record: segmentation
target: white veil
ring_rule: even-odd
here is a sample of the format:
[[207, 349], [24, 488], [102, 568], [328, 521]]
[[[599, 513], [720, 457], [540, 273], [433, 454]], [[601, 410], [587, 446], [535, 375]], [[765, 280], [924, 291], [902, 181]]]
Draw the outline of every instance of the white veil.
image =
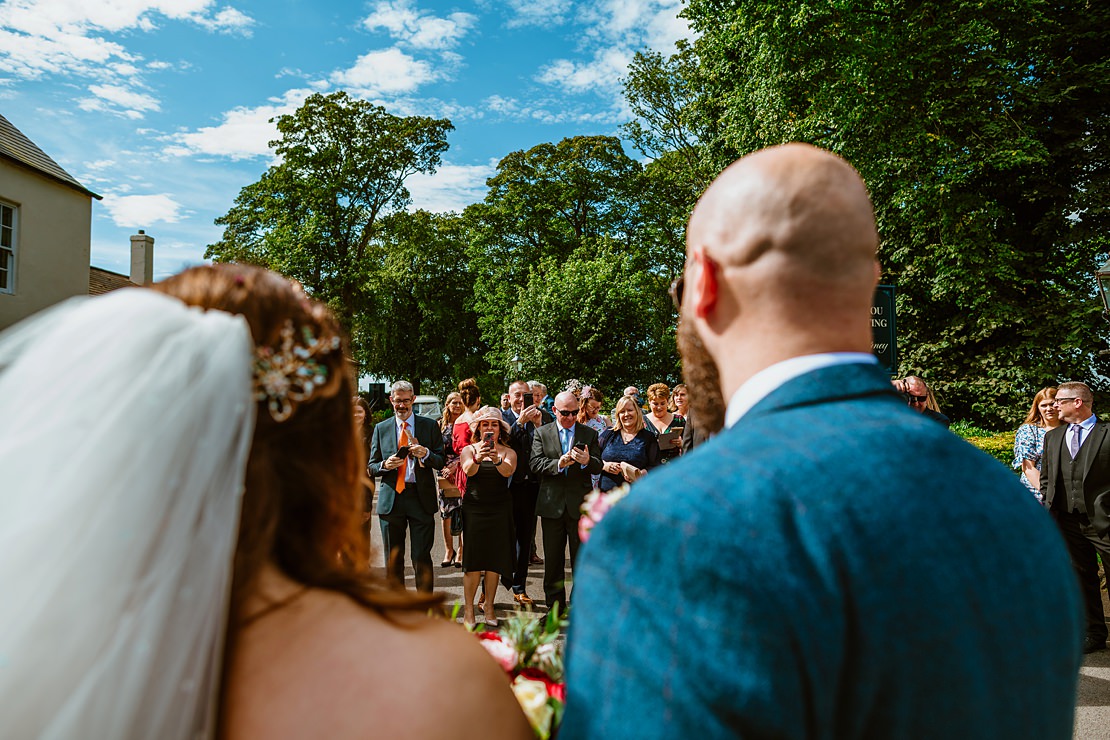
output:
[[193, 738], [213, 735], [216, 691], [244, 473], [255, 419], [251, 390], [252, 344], [246, 320], [226, 313], [189, 308], [176, 299], [136, 287], [93, 299], [74, 299], [18, 325], [0, 336], [0, 702], [0, 736], [15, 738]]

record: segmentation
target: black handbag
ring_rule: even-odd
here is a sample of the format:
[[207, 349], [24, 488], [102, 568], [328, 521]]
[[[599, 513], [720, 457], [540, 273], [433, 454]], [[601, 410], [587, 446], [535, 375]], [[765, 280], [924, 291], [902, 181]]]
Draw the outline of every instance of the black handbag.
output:
[[461, 534], [464, 530], [464, 521], [462, 508], [460, 507], [453, 510], [450, 515], [451, 519], [451, 535], [453, 536]]

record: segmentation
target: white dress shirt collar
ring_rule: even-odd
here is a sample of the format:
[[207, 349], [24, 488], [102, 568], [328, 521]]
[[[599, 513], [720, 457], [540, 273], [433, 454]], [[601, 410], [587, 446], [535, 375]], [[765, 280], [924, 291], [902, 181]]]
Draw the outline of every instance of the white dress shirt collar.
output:
[[732, 427], [752, 408], [760, 401], [788, 381], [814, 370], [842, 364], [877, 364], [878, 360], [873, 354], [854, 352], [839, 352], [837, 353], [824, 353], [795, 357], [772, 365], [755, 374], [736, 391], [728, 403], [725, 421], [726, 428]]

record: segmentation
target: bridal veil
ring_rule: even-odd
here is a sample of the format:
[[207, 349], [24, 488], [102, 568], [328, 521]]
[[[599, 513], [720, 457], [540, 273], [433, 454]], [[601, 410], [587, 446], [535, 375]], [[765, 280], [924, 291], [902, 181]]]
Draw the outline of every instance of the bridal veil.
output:
[[239, 316], [187, 307], [175, 299], [136, 287], [93, 299], [72, 299], [0, 334], [0, 698], [0, 736], [16, 738], [189, 738], [211, 736], [240, 501], [255, 418], [251, 390], [252, 344], [247, 323]]

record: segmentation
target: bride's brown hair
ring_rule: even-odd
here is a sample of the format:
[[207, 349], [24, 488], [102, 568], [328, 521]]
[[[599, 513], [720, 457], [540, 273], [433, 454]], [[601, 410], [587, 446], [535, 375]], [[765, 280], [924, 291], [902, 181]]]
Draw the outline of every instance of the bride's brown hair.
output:
[[236, 550], [224, 658], [225, 670], [240, 630], [256, 616], [241, 613], [262, 568], [269, 562], [306, 588], [320, 588], [343, 593], [361, 605], [380, 611], [386, 608], [421, 610], [440, 605], [441, 597], [394, 590], [368, 570], [369, 546], [362, 529], [364, 454], [354, 426], [350, 399], [354, 394], [351, 369], [346, 359], [347, 343], [337, 320], [325, 306], [307, 297], [299, 285], [263, 268], [238, 264], [216, 264], [191, 268], [152, 287], [202, 309], [216, 309], [245, 317], [256, 347], [281, 348], [283, 327], [291, 320], [297, 337], [306, 329], [317, 339], [342, 338], [339, 350], [317, 354], [314, 359], [326, 368], [326, 380], [303, 401], [295, 402], [291, 416], [276, 422], [265, 399], [257, 402], [255, 427], [247, 468]]

